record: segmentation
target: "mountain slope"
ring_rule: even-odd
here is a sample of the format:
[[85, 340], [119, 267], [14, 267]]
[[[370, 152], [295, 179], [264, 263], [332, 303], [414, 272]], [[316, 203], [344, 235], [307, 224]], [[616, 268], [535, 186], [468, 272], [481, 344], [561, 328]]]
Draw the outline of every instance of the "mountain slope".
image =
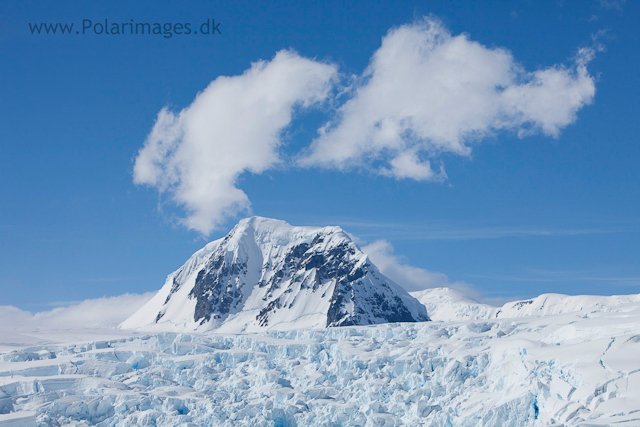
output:
[[196, 253], [178, 270], [169, 276], [164, 286], [152, 300], [122, 324], [121, 328], [177, 331], [214, 330], [233, 333], [277, 329], [315, 328], [429, 320], [425, 308], [398, 285], [381, 274], [348, 235], [338, 227], [294, 227], [283, 221], [257, 217], [252, 217], [239, 222], [225, 238], [210, 243]]

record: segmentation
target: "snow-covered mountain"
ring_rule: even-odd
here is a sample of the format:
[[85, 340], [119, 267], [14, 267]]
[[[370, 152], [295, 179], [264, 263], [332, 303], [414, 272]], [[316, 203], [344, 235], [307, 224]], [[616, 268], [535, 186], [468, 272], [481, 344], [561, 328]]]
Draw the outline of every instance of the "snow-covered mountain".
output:
[[214, 330], [229, 333], [275, 330], [376, 324], [394, 322], [429, 321], [425, 307], [398, 285], [383, 275], [345, 232], [338, 227], [294, 227], [282, 221], [252, 216], [239, 222], [227, 236], [208, 244], [192, 256], [180, 269], [169, 275], [164, 286], [155, 297], [122, 324], [121, 328], [134, 329], [179, 331]]
[[484, 304], [466, 296], [457, 290], [446, 288], [434, 288], [410, 293], [425, 306], [432, 320], [445, 321], [453, 321], [491, 319], [504, 319], [534, 316], [538, 317], [585, 311], [593, 312], [602, 311], [610, 311], [612, 307], [635, 303], [640, 303], [640, 294], [606, 296], [586, 295], [542, 294], [534, 298], [508, 302], [500, 307]]

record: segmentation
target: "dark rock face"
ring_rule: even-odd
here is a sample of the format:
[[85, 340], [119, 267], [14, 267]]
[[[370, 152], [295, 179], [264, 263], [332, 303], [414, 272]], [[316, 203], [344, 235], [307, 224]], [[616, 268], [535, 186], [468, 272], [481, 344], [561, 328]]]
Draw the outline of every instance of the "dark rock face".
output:
[[261, 326], [265, 327], [268, 326], [269, 313], [274, 312], [282, 307], [280, 302], [280, 298], [272, 301], [263, 309], [260, 312], [256, 318]]
[[[396, 295], [384, 295], [375, 291], [371, 292], [359, 278], [366, 276], [368, 264], [354, 273], [340, 278], [335, 286], [327, 316], [327, 327], [371, 324], [370, 318], [384, 319], [384, 323], [409, 322], [424, 321], [429, 320], [427, 316], [414, 318], [401, 299]], [[345, 309], [348, 303], [354, 304], [354, 312], [350, 313]]]
[[218, 319], [226, 315], [241, 302], [243, 297], [242, 288], [244, 283], [233, 280], [242, 274], [246, 273], [247, 263], [229, 263], [225, 258], [225, 253], [221, 251], [214, 255], [209, 264], [202, 270], [198, 273], [195, 285], [189, 294], [189, 298], [197, 298], [196, 306], [194, 314], [194, 321], [202, 323], [207, 322], [211, 320], [212, 316]]
[[[327, 327], [340, 326], [350, 326], [368, 324], [366, 315], [371, 313], [374, 317], [384, 319], [385, 323], [408, 322], [414, 322], [427, 319], [415, 319], [407, 309], [400, 298], [394, 296], [393, 301], [389, 301], [381, 295], [376, 293], [369, 297], [362, 298], [361, 303], [355, 306], [355, 313], [351, 314], [344, 310], [346, 303], [359, 299], [354, 297], [357, 293], [357, 286], [362, 284], [347, 284], [335, 288], [334, 293], [331, 299], [331, 304], [327, 316]], [[374, 310], [370, 313], [365, 312], [365, 307]]]

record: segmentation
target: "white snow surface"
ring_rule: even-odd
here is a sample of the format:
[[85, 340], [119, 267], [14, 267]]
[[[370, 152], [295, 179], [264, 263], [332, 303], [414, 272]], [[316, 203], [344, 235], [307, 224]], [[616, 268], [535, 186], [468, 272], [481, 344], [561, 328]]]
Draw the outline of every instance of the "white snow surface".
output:
[[[226, 237], [212, 242], [197, 252], [180, 268], [168, 276], [163, 287], [148, 303], [121, 324], [123, 329], [137, 329], [157, 332], [161, 331], [182, 332], [213, 330], [227, 333], [256, 332], [266, 330], [285, 330], [307, 328], [322, 328], [326, 326], [334, 288], [338, 285], [336, 279], [318, 278], [317, 268], [297, 269], [289, 265], [292, 259], [299, 259], [302, 253], [297, 253], [302, 246], [323, 256], [338, 251], [337, 257], [353, 264], [353, 272], [366, 266], [366, 272], [357, 285], [356, 299], [378, 293], [391, 300], [397, 296], [415, 319], [428, 319], [424, 307], [401, 287], [381, 274], [349, 236], [340, 227], [310, 227], [292, 226], [284, 221], [259, 217], [252, 217], [240, 221]], [[214, 314], [211, 319], [195, 319], [197, 299], [193, 296], [199, 275], [215, 269], [223, 271], [226, 289], [221, 296], [209, 295], [210, 300], [219, 305], [224, 297], [230, 296], [229, 313]], [[376, 307], [360, 302], [366, 313], [360, 315], [361, 324], [384, 323], [388, 321], [375, 312]], [[354, 301], [347, 301], [345, 308], [347, 314], [355, 314]], [[219, 260], [220, 267], [210, 266]], [[268, 307], [267, 315], [262, 315]]]
[[481, 303], [464, 295], [459, 291], [449, 288], [434, 288], [409, 293], [426, 307], [431, 319], [443, 321], [474, 319], [491, 319], [516, 318], [530, 316], [544, 316], [567, 313], [572, 313], [586, 310], [597, 311], [607, 311], [614, 307], [634, 303], [640, 303], [640, 294], [606, 296], [580, 295], [572, 296], [560, 294], [543, 294], [534, 298], [508, 302], [500, 307]]
[[[185, 334], [166, 332], [147, 334], [134, 331], [108, 329], [64, 330], [28, 330], [0, 328], [0, 426], [448, 426], [640, 426], [640, 303], [637, 297], [576, 297], [542, 296], [523, 306], [536, 315], [506, 318], [494, 311], [490, 318], [280, 331], [267, 331], [234, 335], [211, 332]], [[457, 300], [453, 311], [470, 302]], [[440, 290], [440, 305], [444, 305], [446, 290]]]

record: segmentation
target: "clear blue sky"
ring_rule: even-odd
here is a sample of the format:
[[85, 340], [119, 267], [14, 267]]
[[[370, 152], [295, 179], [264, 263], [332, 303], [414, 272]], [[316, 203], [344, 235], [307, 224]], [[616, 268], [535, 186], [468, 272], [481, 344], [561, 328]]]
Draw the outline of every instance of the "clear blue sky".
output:
[[[10, 0], [0, 5], [0, 75], [2, 79], [0, 146], [0, 302], [36, 312], [59, 303], [128, 292], [139, 293], [159, 289], [165, 277], [208, 241], [223, 236], [241, 217], [252, 214], [283, 219], [294, 225], [340, 225], [366, 243], [385, 238], [410, 265], [446, 274], [451, 280], [471, 283], [487, 297], [526, 297], [548, 292], [575, 294], [623, 294], [640, 292], [640, 151], [639, 136], [640, 3], [629, 1], [400, 2], [274, 2], [212, 1], [28, 2]], [[601, 47], [586, 67], [596, 86], [591, 104], [580, 107], [571, 123], [562, 126], [556, 137], [539, 132], [519, 138], [515, 130], [495, 130], [469, 143], [470, 152], [463, 155], [445, 151], [430, 158], [434, 171], [443, 166], [447, 179], [413, 179], [382, 172], [373, 165], [338, 169], [331, 167], [299, 167], [287, 161], [258, 173], [242, 172], [236, 183], [251, 203], [251, 209], [223, 219], [207, 237], [178, 223], [185, 211], [155, 189], [133, 183], [134, 162], [163, 106], [178, 114], [217, 77], [240, 75], [258, 60], [271, 61], [280, 49], [292, 49], [301, 57], [337, 67], [343, 86], [364, 71], [389, 29], [417, 22], [426, 16], [438, 22], [455, 37], [462, 33], [488, 50], [506, 49], [524, 71], [572, 68], [579, 48], [594, 46], [593, 35]], [[97, 22], [189, 22], [197, 25], [209, 18], [215, 19], [222, 34], [163, 37], [156, 35], [32, 35], [28, 23], [73, 23], [77, 29], [85, 18]], [[282, 158], [294, 157], [317, 137], [317, 131], [345, 101], [337, 98], [315, 109], [294, 114], [279, 152]]]

